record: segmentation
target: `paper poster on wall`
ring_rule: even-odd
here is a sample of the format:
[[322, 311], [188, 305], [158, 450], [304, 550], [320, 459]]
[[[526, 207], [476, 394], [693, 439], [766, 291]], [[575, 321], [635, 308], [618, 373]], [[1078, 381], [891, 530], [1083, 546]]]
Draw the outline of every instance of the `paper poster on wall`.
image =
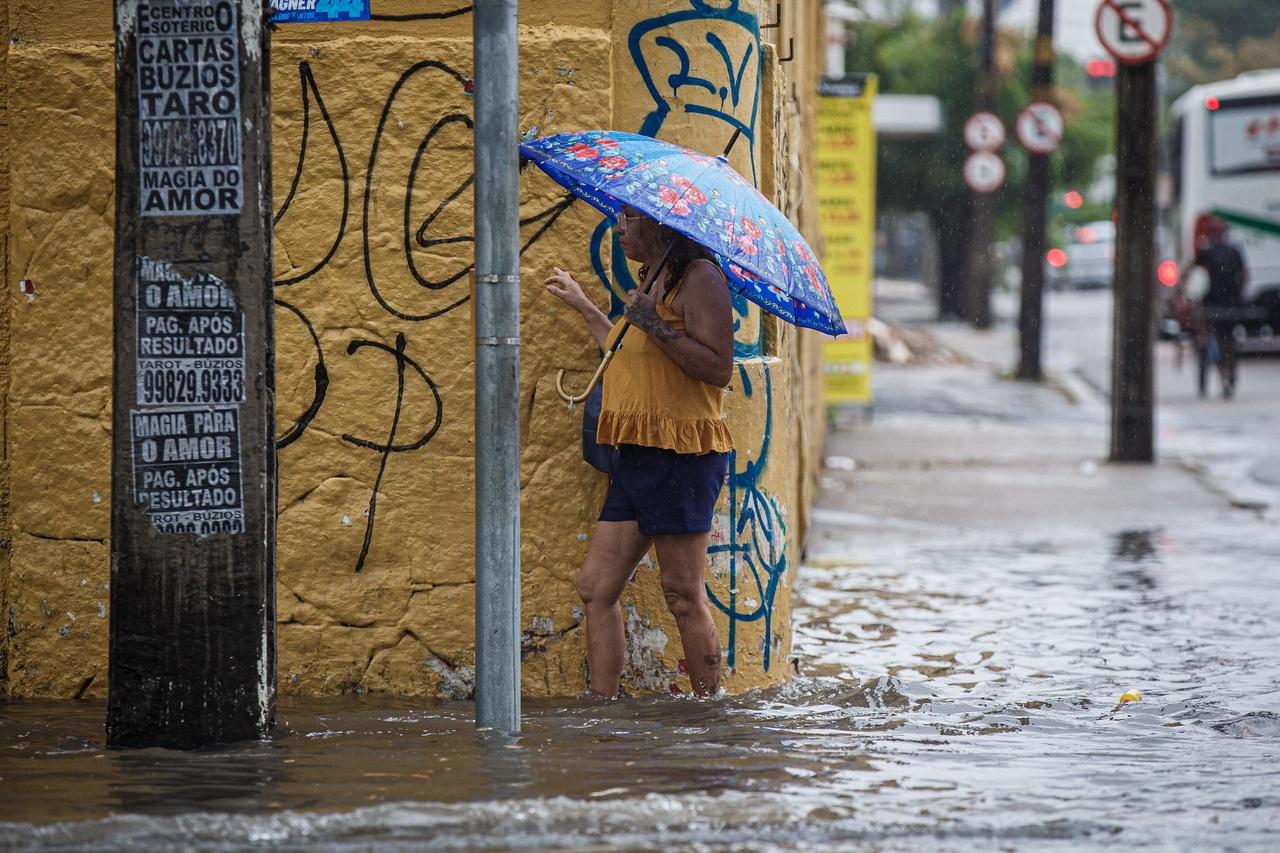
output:
[[137, 338], [135, 405], [130, 414], [134, 499], [161, 533], [191, 533], [199, 536], [244, 532], [239, 403], [246, 400], [244, 318], [232, 288], [212, 273], [179, 271], [171, 262], [138, 257], [135, 298]]
[[238, 403], [245, 399], [245, 363], [242, 315], [230, 286], [215, 276], [206, 272], [184, 277], [167, 262], [139, 258], [136, 316], [138, 341], [136, 393], [138, 405], [196, 405]]
[[217, 407], [197, 410], [168, 409], [131, 411], [132, 440], [134, 449], [134, 502], [142, 506], [157, 530], [163, 533], [188, 533], [203, 537], [222, 532], [237, 534], [244, 532], [239, 419], [238, 407]]
[[140, 206], [143, 217], [237, 214], [242, 208], [243, 179], [241, 142], [240, 81], [236, 3], [225, 0], [142, 0], [138, 5], [136, 52], [138, 77]]
[[825, 401], [832, 405], [870, 405], [872, 401], [871, 376], [873, 349], [867, 330], [872, 310], [871, 287], [874, 265], [876, 142], [871, 110], [878, 82], [874, 76], [855, 76], [824, 80], [819, 91], [817, 129], [818, 159], [817, 197], [824, 244], [823, 266], [846, 323], [847, 333], [825, 344]]

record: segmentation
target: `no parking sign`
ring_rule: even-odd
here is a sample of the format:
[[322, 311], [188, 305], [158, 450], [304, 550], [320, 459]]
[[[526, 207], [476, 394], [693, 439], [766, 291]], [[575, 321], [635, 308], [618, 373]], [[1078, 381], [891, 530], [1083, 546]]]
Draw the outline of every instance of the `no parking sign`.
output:
[[1172, 34], [1174, 16], [1167, 0], [1103, 0], [1096, 13], [1095, 28], [1099, 41], [1117, 61], [1128, 64], [1141, 64], [1152, 60], [1165, 48]]
[[1027, 105], [1020, 111], [1015, 124], [1016, 135], [1023, 147], [1033, 154], [1048, 154], [1056, 150], [1063, 138], [1066, 126], [1061, 112], [1052, 104], [1042, 101], [1036, 101]]

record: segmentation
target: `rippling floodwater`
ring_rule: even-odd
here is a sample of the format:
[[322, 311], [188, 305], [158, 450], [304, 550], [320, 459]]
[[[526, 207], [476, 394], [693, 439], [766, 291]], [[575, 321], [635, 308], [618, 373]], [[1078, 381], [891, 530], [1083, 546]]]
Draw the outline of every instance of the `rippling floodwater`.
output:
[[[1276, 849], [1280, 824], [1280, 666], [1276, 659], [1276, 541], [1250, 544], [1240, 515], [1223, 514], [1197, 529], [1081, 531], [1025, 540], [1009, 534], [934, 535], [924, 528], [858, 536], [855, 562], [822, 555], [823, 542], [849, 552], [850, 532], [822, 526], [797, 590], [796, 640], [803, 676], [783, 687], [710, 704], [668, 695], [594, 706], [570, 701], [526, 701], [525, 732], [513, 740], [474, 732], [468, 703], [421, 703], [375, 696], [281, 701], [279, 735], [270, 742], [197, 753], [102, 750], [102, 703], [0, 703], [0, 850], [39, 847], [221, 850], [252, 845], [293, 849], [538, 848], [863, 849], [867, 850]], [[1142, 702], [1118, 707], [1118, 697], [1129, 688], [1143, 691]]]

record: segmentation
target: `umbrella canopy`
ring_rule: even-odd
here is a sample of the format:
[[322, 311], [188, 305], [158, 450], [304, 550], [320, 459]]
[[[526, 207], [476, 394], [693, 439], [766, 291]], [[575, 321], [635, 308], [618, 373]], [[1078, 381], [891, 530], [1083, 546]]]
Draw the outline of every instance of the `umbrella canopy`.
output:
[[729, 165], [725, 156], [711, 157], [671, 143], [636, 134], [602, 130], [587, 130], [522, 141], [520, 151], [563, 187], [614, 219], [625, 204], [696, 241], [716, 254], [733, 289], [762, 308], [794, 324], [834, 335], [845, 334], [845, 326], [823, 271], [806, 240], [782, 213]]

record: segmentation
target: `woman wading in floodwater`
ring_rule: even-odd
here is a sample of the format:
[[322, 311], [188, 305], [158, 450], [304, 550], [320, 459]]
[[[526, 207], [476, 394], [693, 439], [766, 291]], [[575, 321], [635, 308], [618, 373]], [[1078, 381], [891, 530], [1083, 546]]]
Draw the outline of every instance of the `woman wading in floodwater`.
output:
[[[721, 681], [721, 651], [705, 590], [704, 573], [713, 508], [725, 480], [732, 437], [722, 414], [723, 390], [730, 382], [733, 366], [732, 306], [726, 281], [709, 250], [629, 207], [624, 206], [614, 225], [624, 254], [641, 265], [640, 276], [646, 284], [670, 246], [670, 255], [647, 294], [641, 286], [628, 297], [624, 316], [640, 332], [627, 335], [605, 374], [597, 441], [619, 447], [602, 510], [577, 579], [577, 589], [586, 607], [590, 692], [612, 698], [618, 695], [625, 648], [624, 623], [619, 600], [622, 590], [651, 544], [656, 550], [665, 600], [676, 620], [694, 692], [703, 696], [717, 693]], [[602, 350], [621, 333], [621, 321], [616, 325], [588, 299], [570, 274], [558, 268], [545, 281], [548, 291], [579, 312]]]

